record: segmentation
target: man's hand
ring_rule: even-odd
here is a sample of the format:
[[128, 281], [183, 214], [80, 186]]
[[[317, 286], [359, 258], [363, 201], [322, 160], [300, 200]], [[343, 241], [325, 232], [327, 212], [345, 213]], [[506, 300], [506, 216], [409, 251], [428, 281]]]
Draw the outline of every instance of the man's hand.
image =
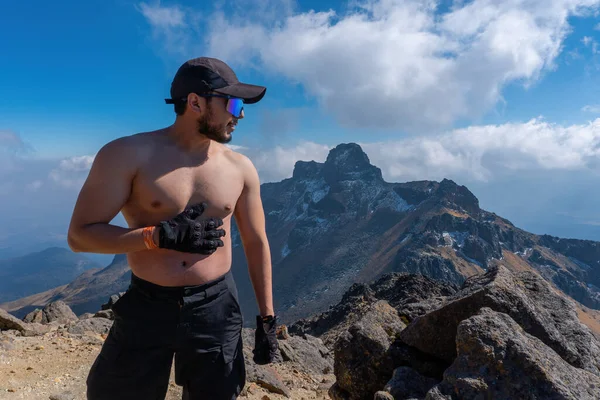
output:
[[256, 318], [257, 327], [255, 333], [255, 347], [253, 351], [254, 356], [253, 359], [256, 364], [267, 364], [273, 362], [277, 357], [279, 348], [276, 336], [277, 318], [276, 316], [263, 318], [259, 314]]
[[158, 224], [159, 228], [159, 247], [183, 252], [209, 255], [215, 252], [219, 246], [221, 247], [225, 244], [219, 238], [225, 236], [225, 231], [217, 228], [224, 224], [220, 218], [213, 218], [201, 219], [199, 218], [204, 212], [207, 206], [204, 202], [187, 208], [182, 212], [170, 220], [162, 221]]

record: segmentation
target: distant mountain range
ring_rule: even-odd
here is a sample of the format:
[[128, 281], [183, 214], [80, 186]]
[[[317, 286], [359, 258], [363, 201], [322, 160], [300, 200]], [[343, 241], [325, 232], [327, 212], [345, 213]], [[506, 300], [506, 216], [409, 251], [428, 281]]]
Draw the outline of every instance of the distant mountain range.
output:
[[66, 248], [56, 247], [51, 247], [44, 250], [23, 256], [0, 260], [0, 302], [5, 302], [48, 290], [70, 282], [86, 271], [100, 269], [101, 265], [82, 255], [74, 253]]
[[[343, 294], [352, 284], [372, 281], [389, 272], [405, 272], [418, 273], [443, 282], [459, 285], [469, 276], [484, 272], [493, 266], [502, 265], [513, 271], [533, 270], [571, 297], [590, 308], [600, 309], [600, 242], [531, 234], [515, 226], [509, 221], [493, 213], [480, 208], [478, 199], [466, 188], [450, 180], [397, 183], [384, 182], [380, 168], [372, 165], [358, 144], [339, 144], [331, 150], [325, 163], [300, 161], [296, 163], [292, 177], [276, 183], [264, 183], [261, 189], [272, 256], [275, 306], [283, 321], [293, 321], [323, 312], [340, 300]], [[127, 289], [130, 273], [124, 255], [116, 255], [112, 264], [102, 270], [86, 271], [67, 285], [0, 305], [17, 316], [22, 316], [33, 307], [43, 305], [50, 300], [63, 299], [78, 314], [96, 310], [110, 295]], [[234, 260], [233, 271], [238, 284], [243, 313], [250, 325], [256, 312], [256, 301], [248, 275], [244, 252], [234, 223], [232, 229]]]

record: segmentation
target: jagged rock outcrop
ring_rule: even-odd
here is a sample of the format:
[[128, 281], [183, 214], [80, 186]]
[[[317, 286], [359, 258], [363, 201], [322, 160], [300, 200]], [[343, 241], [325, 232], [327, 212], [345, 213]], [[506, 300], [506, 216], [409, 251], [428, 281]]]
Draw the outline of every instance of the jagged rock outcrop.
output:
[[392, 378], [389, 381], [384, 387], [384, 391], [392, 395], [394, 400], [407, 399], [421, 399], [425, 397], [431, 388], [439, 382], [435, 379], [423, 376], [413, 369], [409, 367], [399, 367], [394, 370]]
[[334, 357], [333, 352], [328, 349], [319, 338], [306, 334], [299, 336], [288, 336], [288, 338], [283, 340], [278, 340], [282, 360], [292, 362], [299, 369], [307, 373], [322, 374], [330, 374], [333, 370], [333, 363]]
[[474, 315], [464, 320], [458, 325], [456, 343], [458, 355], [455, 361], [444, 373], [444, 381], [427, 394], [426, 400], [487, 398], [494, 399], [567, 399], [590, 400], [600, 398], [600, 377], [580, 368], [573, 367], [536, 337], [529, 334], [508, 315], [483, 307]]
[[388, 351], [396, 336], [405, 326], [398, 315], [397, 311], [383, 299], [374, 303], [367, 311], [364, 316], [339, 337], [335, 346], [334, 372], [337, 378], [336, 383], [331, 389], [330, 394], [334, 399], [359, 399], [371, 397], [380, 388], [384, 386], [393, 370], [393, 362], [388, 355]]
[[319, 337], [329, 348], [333, 348], [336, 341], [343, 332], [366, 315], [374, 303], [380, 300], [386, 300], [397, 312], [402, 322], [408, 323], [418, 316], [426, 313], [438, 307], [445, 298], [457, 292], [458, 287], [452, 284], [437, 281], [423, 275], [404, 273], [389, 273], [369, 284], [353, 284], [335, 306], [331, 306], [326, 312], [315, 316], [297, 321], [290, 325], [288, 329], [291, 334], [301, 334], [305, 333]]
[[25, 331], [27, 328], [27, 322], [22, 321], [0, 308], [0, 330], [12, 330]]
[[42, 309], [36, 309], [28, 314], [23, 319], [24, 322], [35, 322], [43, 324], [47, 324], [52, 322], [65, 323], [78, 320], [78, 318], [68, 305], [64, 302], [60, 300], [49, 303]]
[[[573, 304], [565, 297], [558, 294], [538, 275], [529, 271], [514, 273], [503, 267], [499, 266], [482, 275], [474, 277], [466, 282], [463, 289], [442, 307], [414, 320], [399, 336], [403, 342], [424, 352], [451, 362], [456, 356], [456, 332], [459, 323], [478, 312], [480, 308], [487, 307], [509, 315], [522, 326], [525, 331], [537, 337], [575, 367], [586, 369], [592, 373], [600, 375], [600, 345], [587, 327], [580, 322]], [[440, 335], [442, 329], [446, 334]]]
[[69, 325], [67, 331], [72, 334], [77, 334], [81, 335], [85, 334], [89, 332], [107, 335], [112, 325], [112, 321], [109, 319], [101, 317], [94, 317], [77, 321]]
[[[599, 398], [600, 394], [600, 344], [589, 328], [580, 322], [574, 303], [533, 271], [513, 272], [502, 266], [494, 266], [487, 272], [471, 277], [459, 288], [449, 285], [439, 285], [428, 278], [402, 274], [389, 274], [370, 284], [355, 285], [344, 297], [348, 304], [339, 304], [317, 317], [300, 321], [291, 327], [290, 331], [312, 331], [324, 336], [331, 332], [323, 331], [327, 325], [336, 333], [334, 369], [336, 380], [329, 393], [335, 400], [382, 399], [446, 399], [487, 398], [502, 399], [525, 398]], [[419, 310], [409, 318], [398, 310], [406, 310], [410, 304], [409, 311]], [[536, 387], [523, 397], [523, 388]]]

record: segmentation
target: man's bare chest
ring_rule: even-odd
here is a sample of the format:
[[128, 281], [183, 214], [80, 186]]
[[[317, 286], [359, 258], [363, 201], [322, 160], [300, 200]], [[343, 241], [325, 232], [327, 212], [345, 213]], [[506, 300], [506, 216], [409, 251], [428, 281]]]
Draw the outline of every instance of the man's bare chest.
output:
[[132, 187], [132, 203], [149, 212], [167, 215], [175, 215], [188, 205], [206, 201], [208, 208], [205, 215], [224, 218], [231, 214], [243, 189], [243, 177], [240, 171], [229, 165], [209, 165], [202, 166], [166, 168], [151, 167], [139, 171]]

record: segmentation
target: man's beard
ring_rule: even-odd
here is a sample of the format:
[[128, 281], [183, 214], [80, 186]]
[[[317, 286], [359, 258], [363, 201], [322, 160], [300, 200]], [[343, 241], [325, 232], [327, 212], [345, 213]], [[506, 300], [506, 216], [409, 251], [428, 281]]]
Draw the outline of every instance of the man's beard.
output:
[[227, 125], [216, 126], [211, 124], [210, 122], [212, 115], [210, 111], [198, 119], [197, 124], [198, 133], [203, 135], [210, 139], [220, 143], [229, 143], [232, 139], [232, 135], [228, 135], [226, 131]]

